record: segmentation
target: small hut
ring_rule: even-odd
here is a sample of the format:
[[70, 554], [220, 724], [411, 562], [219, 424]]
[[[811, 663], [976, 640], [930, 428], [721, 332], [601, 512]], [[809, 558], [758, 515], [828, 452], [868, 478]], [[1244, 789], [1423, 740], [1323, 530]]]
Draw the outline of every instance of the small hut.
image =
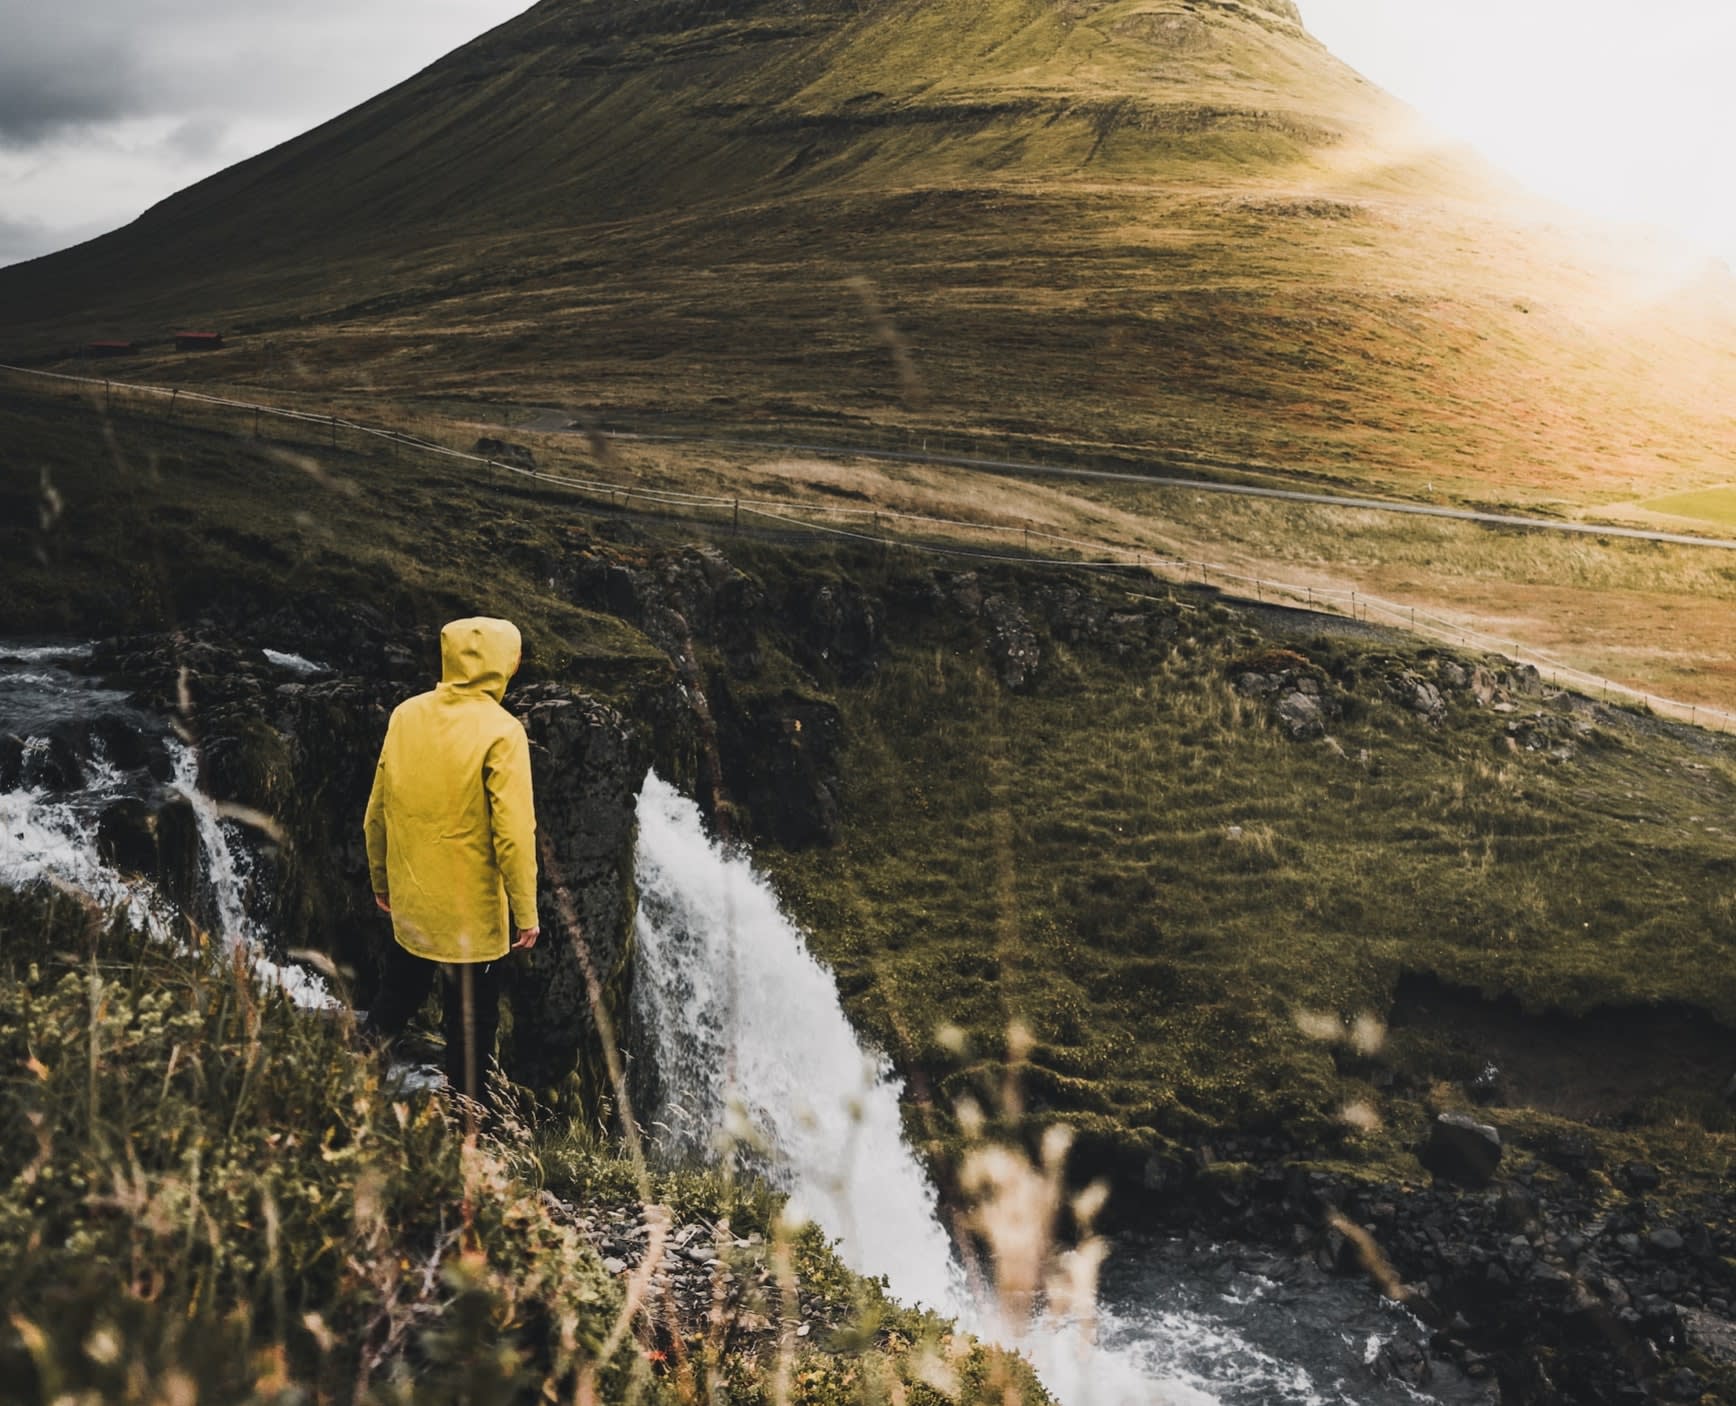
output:
[[223, 338], [220, 333], [212, 331], [182, 331], [175, 334], [175, 342], [177, 351], [207, 351], [221, 349], [223, 345]]
[[121, 340], [95, 340], [86, 344], [82, 354], [89, 358], [105, 358], [132, 355], [136, 350], [133, 342]]

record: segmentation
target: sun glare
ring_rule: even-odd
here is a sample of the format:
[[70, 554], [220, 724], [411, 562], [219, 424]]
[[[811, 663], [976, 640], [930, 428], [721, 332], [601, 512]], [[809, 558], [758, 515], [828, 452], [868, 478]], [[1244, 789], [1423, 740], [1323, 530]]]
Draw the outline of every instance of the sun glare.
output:
[[1451, 5], [1425, 5], [1412, 0], [1302, 0], [1304, 18], [1313, 34], [1364, 75], [1412, 105], [1445, 135], [1465, 141], [1535, 192], [1602, 219], [1661, 227], [1708, 255], [1736, 266], [1736, 185], [1728, 177], [1728, 144], [1736, 132], [1736, 87], [1728, 79], [1736, 48], [1736, 7], [1719, 0], [1656, 0], [1645, 6], [1601, 0], [1457, 0]]

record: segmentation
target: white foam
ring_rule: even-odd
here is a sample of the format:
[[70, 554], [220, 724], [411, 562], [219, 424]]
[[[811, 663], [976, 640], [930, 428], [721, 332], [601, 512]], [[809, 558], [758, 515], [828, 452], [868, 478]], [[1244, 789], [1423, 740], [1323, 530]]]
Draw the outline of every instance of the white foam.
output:
[[[0, 885], [13, 889], [43, 884], [87, 897], [96, 907], [123, 915], [134, 928], [169, 941], [174, 927], [171, 905], [146, 881], [124, 875], [102, 860], [95, 831], [99, 802], [116, 794], [126, 780], [98, 744], [85, 768], [85, 785], [79, 793], [51, 797], [40, 787], [0, 794]], [[298, 1006], [322, 1010], [338, 1004], [321, 978], [299, 967], [270, 959], [266, 936], [247, 914], [247, 890], [252, 873], [237, 827], [221, 818], [216, 805], [197, 785], [197, 759], [190, 748], [171, 742], [175, 787], [191, 804], [197, 823], [203, 859], [203, 876], [216, 911], [218, 935], [227, 950], [244, 952], [258, 981], [282, 989]], [[29, 754], [47, 747], [43, 738], [26, 740], [27, 771]]]
[[171, 742], [174, 788], [189, 801], [196, 819], [205, 863], [204, 876], [215, 905], [219, 936], [228, 951], [245, 953], [257, 981], [282, 989], [296, 1005], [309, 1009], [329, 1009], [339, 1005], [322, 978], [299, 966], [281, 964], [267, 956], [269, 937], [247, 913], [248, 891], [253, 879], [251, 862], [240, 840], [240, 827], [222, 818], [216, 802], [197, 786], [197, 756], [190, 747]]
[[93, 823], [63, 799], [49, 800], [42, 791], [27, 789], [0, 795], [0, 885], [14, 889], [44, 884], [86, 895], [101, 908], [123, 914], [136, 929], [145, 928], [160, 936], [168, 932], [154, 890], [145, 882], [127, 878], [99, 860]]
[[78, 643], [63, 643], [28, 646], [13, 644], [0, 644], [0, 662], [17, 661], [28, 663], [41, 663], [88, 658], [95, 647], [88, 642]]
[[327, 672], [327, 666], [308, 659], [298, 654], [265, 648], [262, 652], [266, 659], [275, 666], [303, 675]]

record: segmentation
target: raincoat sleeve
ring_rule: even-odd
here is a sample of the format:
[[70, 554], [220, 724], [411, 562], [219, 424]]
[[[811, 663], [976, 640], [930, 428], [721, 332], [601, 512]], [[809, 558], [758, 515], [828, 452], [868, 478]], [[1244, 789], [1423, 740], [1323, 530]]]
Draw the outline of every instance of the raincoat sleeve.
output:
[[536, 828], [528, 740], [521, 726], [515, 725], [489, 748], [485, 770], [495, 859], [507, 891], [514, 927], [521, 930], [539, 927], [537, 904]]
[[367, 855], [373, 892], [380, 895], [389, 895], [386, 811], [385, 749], [383, 746], [365, 815], [364, 828]]

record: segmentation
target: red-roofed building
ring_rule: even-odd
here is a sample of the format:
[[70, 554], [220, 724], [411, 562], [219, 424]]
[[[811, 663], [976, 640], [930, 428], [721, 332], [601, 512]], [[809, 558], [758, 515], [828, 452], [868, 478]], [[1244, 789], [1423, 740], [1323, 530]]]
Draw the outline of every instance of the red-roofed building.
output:
[[176, 334], [175, 341], [177, 351], [193, 351], [222, 349], [223, 339], [221, 333], [208, 331], [183, 331]]

